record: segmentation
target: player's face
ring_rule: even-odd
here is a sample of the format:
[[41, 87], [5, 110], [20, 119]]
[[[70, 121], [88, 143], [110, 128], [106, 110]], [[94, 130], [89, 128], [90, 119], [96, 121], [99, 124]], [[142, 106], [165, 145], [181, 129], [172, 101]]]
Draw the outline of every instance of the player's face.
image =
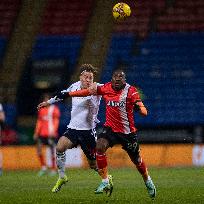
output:
[[121, 90], [124, 86], [126, 83], [125, 73], [121, 71], [117, 71], [113, 73], [112, 78], [112, 88], [115, 90]]
[[93, 77], [94, 79], [93, 74], [92, 72], [85, 72], [87, 71], [83, 72], [80, 76], [80, 80], [82, 84], [82, 88], [89, 88], [93, 83]]

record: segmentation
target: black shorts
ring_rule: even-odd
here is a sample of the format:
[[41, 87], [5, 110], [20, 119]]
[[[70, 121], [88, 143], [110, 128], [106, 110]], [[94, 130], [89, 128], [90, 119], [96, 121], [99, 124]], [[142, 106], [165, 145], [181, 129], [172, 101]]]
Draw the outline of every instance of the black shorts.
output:
[[73, 143], [74, 147], [77, 147], [79, 144], [81, 147], [81, 148], [86, 156], [89, 160], [94, 160], [96, 159], [95, 155], [96, 139], [96, 133], [95, 129], [87, 130], [77, 130], [68, 128], [66, 132], [62, 135], [66, 137]]
[[109, 146], [112, 147], [116, 144], [121, 144], [123, 149], [128, 153], [131, 158], [137, 162], [139, 155], [140, 149], [138, 141], [138, 137], [136, 133], [134, 133], [126, 134], [113, 132], [111, 128], [109, 127], [104, 126], [101, 133], [98, 135], [98, 139], [103, 138], [104, 138], [109, 141]]
[[56, 144], [56, 138], [50, 138], [39, 136], [38, 139], [38, 143], [46, 145], [53, 146]]

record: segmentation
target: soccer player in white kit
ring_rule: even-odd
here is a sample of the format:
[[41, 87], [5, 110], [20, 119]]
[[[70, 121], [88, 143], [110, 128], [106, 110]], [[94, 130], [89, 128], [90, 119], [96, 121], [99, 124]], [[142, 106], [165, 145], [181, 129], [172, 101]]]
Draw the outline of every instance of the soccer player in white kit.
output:
[[[71, 119], [67, 127], [67, 131], [61, 136], [57, 144], [56, 149], [56, 160], [59, 176], [59, 178], [56, 183], [52, 190], [53, 194], [57, 192], [61, 189], [62, 185], [66, 183], [69, 180], [65, 174], [65, 165], [66, 157], [65, 152], [67, 149], [71, 149], [79, 145], [80, 145], [83, 151], [86, 156], [91, 169], [97, 170], [96, 159], [95, 155], [96, 137], [96, 133], [95, 128], [97, 123], [99, 122], [97, 118], [101, 97], [102, 96], [89, 96], [85, 97], [73, 97], [72, 102]], [[61, 101], [66, 98], [67, 91], [68, 92], [89, 88], [93, 83], [94, 75], [96, 70], [92, 65], [88, 64], [83, 64], [81, 67], [80, 81], [73, 84], [67, 89], [62, 91], [52, 98], [47, 101], [43, 102], [38, 105], [38, 109], [47, 106], [56, 102]]]

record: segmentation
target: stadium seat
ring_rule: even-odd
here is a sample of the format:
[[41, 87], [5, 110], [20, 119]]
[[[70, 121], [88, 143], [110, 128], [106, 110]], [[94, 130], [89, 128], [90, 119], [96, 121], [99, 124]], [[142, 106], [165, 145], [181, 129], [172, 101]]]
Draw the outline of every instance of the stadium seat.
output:
[[88, 22], [86, 21], [88, 20], [91, 13], [92, 8], [93, 4], [93, 0], [87, 0], [85, 4], [83, 1], [58, 1], [52, 0], [50, 1], [49, 1], [42, 18], [42, 26], [40, 31], [40, 35], [75, 35], [73, 34], [84, 36], [86, 27]]
[[[173, 6], [169, 8], [164, 12], [160, 15], [159, 15], [157, 19], [158, 25], [157, 24], [158, 30], [159, 31], [171, 32], [182, 31], [203, 31], [204, 29], [203, 13], [204, 11], [204, 4], [202, 0], [196, 1], [191, 1], [193, 0], [188, 1], [182, 0], [176, 0]], [[185, 17], [188, 16], [188, 18]]]
[[186, 32], [184, 33], [153, 33], [146, 39], [136, 44], [139, 48], [139, 55], [134, 55], [135, 44], [136, 40], [134, 35], [118, 34], [113, 35], [106, 62], [103, 71], [101, 79], [102, 82], [106, 82], [110, 80], [110, 73], [117, 68], [122, 68], [126, 69], [128, 83], [139, 86], [142, 90], [145, 97], [144, 100], [149, 110], [149, 115], [146, 120], [137, 118], [137, 123], [145, 125], [146, 124], [154, 126], [157, 125], [174, 125], [178, 124], [185, 125], [204, 122], [203, 118], [204, 112], [204, 92], [202, 88], [204, 85], [203, 76], [204, 78], [204, 71], [203, 67], [204, 61], [204, 34], [199, 32], [190, 33]]

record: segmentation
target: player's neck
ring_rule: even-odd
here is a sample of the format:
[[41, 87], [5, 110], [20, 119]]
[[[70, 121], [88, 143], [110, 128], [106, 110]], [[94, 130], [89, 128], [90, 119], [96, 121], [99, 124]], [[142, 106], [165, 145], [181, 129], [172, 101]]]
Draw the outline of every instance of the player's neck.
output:
[[124, 89], [126, 85], [125, 83], [124, 85], [119, 88], [116, 88], [112, 86], [112, 89], [115, 91], [120, 91]]

